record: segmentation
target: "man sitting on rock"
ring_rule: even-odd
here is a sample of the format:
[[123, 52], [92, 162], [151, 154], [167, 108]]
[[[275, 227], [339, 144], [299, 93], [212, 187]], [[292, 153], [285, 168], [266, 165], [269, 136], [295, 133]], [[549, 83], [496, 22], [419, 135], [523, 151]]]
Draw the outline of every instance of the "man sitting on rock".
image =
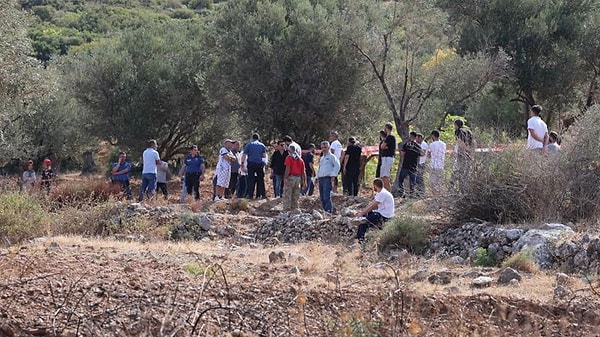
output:
[[368, 204], [364, 209], [356, 212], [355, 216], [358, 218], [364, 217], [364, 220], [358, 225], [357, 236], [360, 245], [364, 247], [365, 239], [365, 234], [368, 228], [375, 227], [381, 228], [382, 223], [388, 220], [394, 216], [395, 206], [393, 195], [389, 191], [384, 188], [383, 180], [377, 177], [373, 182], [373, 189], [376, 193], [373, 201]]

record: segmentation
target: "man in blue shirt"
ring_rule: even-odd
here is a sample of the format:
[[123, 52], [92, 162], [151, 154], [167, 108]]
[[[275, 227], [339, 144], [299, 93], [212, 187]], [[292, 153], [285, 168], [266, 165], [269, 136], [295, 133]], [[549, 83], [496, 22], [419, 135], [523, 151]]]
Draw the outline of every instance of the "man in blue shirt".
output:
[[155, 193], [156, 188], [156, 184], [157, 166], [161, 164], [160, 155], [156, 150], [157, 148], [157, 144], [156, 140], [148, 140], [148, 147], [143, 153], [143, 157], [142, 182], [138, 198], [138, 202], [142, 202], [145, 193], [148, 199], [152, 199]]
[[246, 166], [248, 174], [248, 191], [247, 198], [251, 200], [254, 196], [254, 191], [256, 187], [256, 198], [262, 198], [266, 197], [266, 193], [264, 179], [264, 168], [267, 155], [267, 150], [265, 145], [261, 143], [259, 135], [256, 133], [252, 135], [252, 140], [245, 146], [242, 158], [242, 163], [246, 163]]
[[333, 213], [333, 203], [331, 198], [331, 194], [334, 182], [340, 169], [340, 163], [336, 156], [331, 153], [329, 141], [323, 141], [321, 144], [321, 157], [316, 177], [318, 179], [320, 199], [324, 210], [329, 213]]
[[132, 194], [130, 186], [130, 174], [132, 166], [126, 159], [126, 153], [122, 151], [118, 153], [118, 161], [112, 164], [111, 175], [111, 180], [113, 184], [120, 186], [121, 191], [125, 193], [127, 200], [132, 200]]
[[186, 156], [184, 160], [184, 164], [181, 169], [179, 173], [181, 177], [185, 181], [186, 191], [188, 195], [194, 193], [195, 200], [199, 200], [200, 196], [199, 189], [200, 181], [204, 180], [204, 176], [205, 168], [204, 158], [198, 153], [198, 148], [195, 144], [191, 148], [190, 153]]

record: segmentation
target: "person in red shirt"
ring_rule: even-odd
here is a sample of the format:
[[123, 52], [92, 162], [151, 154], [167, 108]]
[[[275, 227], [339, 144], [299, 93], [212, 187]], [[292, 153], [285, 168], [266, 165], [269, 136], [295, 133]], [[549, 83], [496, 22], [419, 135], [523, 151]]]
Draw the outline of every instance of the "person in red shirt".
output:
[[284, 179], [283, 210], [286, 211], [294, 210], [298, 209], [298, 202], [301, 189], [305, 188], [306, 184], [306, 174], [304, 162], [298, 153], [299, 151], [294, 147], [297, 145], [290, 145], [288, 149], [288, 155], [285, 159], [284, 163], [285, 167]]

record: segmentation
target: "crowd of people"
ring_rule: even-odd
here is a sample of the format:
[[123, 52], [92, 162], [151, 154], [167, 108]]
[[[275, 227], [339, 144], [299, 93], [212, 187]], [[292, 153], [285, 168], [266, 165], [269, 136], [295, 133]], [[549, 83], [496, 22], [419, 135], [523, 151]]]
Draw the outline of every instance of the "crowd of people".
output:
[[[312, 196], [316, 186], [323, 211], [332, 214], [334, 210], [332, 195], [338, 194], [341, 185], [343, 195], [358, 196], [360, 189], [359, 177], [364, 166], [362, 148], [355, 136], [348, 137], [344, 147], [337, 132], [331, 131], [327, 140], [321, 140], [319, 150], [312, 142], [304, 149], [288, 135], [273, 143], [274, 150], [269, 156], [267, 147], [261, 140], [259, 134], [255, 133], [242, 149], [240, 141], [226, 139], [220, 148], [212, 182], [213, 187], [212, 200], [217, 201], [229, 198], [263, 199], [267, 197], [265, 180], [267, 176], [272, 180], [273, 197], [282, 199], [283, 211], [299, 210], [299, 196]], [[425, 196], [425, 173], [429, 174], [429, 195], [439, 196], [444, 189], [447, 146], [440, 138], [440, 132], [434, 129], [426, 138], [422, 133], [410, 132], [408, 139], [399, 145], [393, 133], [393, 124], [387, 123], [379, 133], [378, 162], [375, 179], [371, 184], [376, 197], [367, 207], [357, 212], [356, 216], [364, 219], [357, 231], [357, 239], [364, 243], [364, 234], [369, 227], [379, 226], [394, 215], [394, 198], [392, 194], [392, 172], [398, 152], [401, 160], [398, 174], [397, 197], [421, 198]], [[167, 199], [169, 194], [167, 184], [169, 164], [160, 158], [156, 140], [150, 140], [142, 154], [142, 180], [137, 200], [152, 199], [158, 191]], [[472, 133], [460, 118], [454, 121], [455, 137], [453, 173], [449, 184], [460, 191], [464, 189], [462, 178], [469, 174], [476, 146]], [[206, 178], [206, 163], [197, 146], [192, 146], [178, 171], [182, 184], [179, 202], [184, 204], [188, 196], [196, 201], [201, 199], [200, 182]], [[549, 132], [546, 124], [540, 117], [542, 109], [538, 104], [531, 108], [527, 125], [528, 135], [526, 148], [543, 154], [556, 153], [560, 150], [561, 137], [555, 131]], [[132, 167], [125, 152], [119, 152], [117, 161], [111, 164], [111, 182], [119, 187], [128, 201], [133, 198], [130, 183]], [[36, 174], [31, 159], [22, 175], [21, 190], [32, 190], [36, 184]], [[54, 175], [51, 160], [44, 159], [40, 187], [49, 192]], [[408, 179], [408, 192], [404, 181]], [[317, 166], [314, 160], [319, 155]]]

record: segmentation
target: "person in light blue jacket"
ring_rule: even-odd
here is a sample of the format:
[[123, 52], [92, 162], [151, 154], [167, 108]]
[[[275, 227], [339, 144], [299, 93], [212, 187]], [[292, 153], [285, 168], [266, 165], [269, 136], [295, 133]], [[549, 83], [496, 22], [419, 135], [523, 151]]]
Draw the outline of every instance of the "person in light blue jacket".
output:
[[340, 169], [340, 163], [336, 156], [331, 153], [330, 148], [330, 143], [324, 140], [321, 144], [321, 156], [316, 177], [317, 177], [321, 202], [324, 210], [332, 215], [333, 211], [333, 202], [331, 198], [331, 194], [334, 182]]

